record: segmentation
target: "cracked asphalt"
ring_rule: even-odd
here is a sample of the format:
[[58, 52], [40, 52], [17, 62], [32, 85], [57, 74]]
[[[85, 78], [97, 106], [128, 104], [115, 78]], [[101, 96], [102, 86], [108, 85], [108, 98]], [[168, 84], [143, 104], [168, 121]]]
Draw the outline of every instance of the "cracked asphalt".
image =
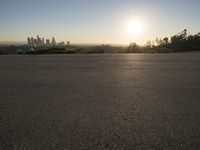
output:
[[167, 150], [200, 150], [200, 53], [178, 53], [176, 54], [113, 54], [69, 55], [20, 55], [0, 56], [0, 149], [5, 150], [19, 149], [30, 150], [95, 150], [93, 149], [102, 150]]

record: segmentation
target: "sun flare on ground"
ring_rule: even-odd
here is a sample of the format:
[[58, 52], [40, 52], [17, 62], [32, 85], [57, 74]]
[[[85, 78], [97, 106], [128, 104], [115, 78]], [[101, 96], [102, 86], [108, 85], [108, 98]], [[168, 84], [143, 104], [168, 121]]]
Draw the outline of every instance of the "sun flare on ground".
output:
[[141, 20], [137, 19], [136, 19], [129, 21], [128, 26], [128, 30], [129, 34], [133, 35], [134, 36], [141, 36], [144, 30], [144, 24]]

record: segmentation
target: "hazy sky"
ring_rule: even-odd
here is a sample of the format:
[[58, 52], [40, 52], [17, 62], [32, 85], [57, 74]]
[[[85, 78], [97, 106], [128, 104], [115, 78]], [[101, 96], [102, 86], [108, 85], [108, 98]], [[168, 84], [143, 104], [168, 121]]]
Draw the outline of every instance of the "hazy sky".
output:
[[[38, 34], [42, 37], [48, 38], [55, 37], [57, 41], [61, 40], [65, 41], [69, 40], [73, 43], [107, 43], [126, 44], [132, 42], [144, 43], [147, 39], [151, 40], [157, 37], [161, 37], [170, 36], [186, 28], [191, 34], [200, 32], [200, 0], [0, 0], [0, 41], [26, 41], [26, 36], [35, 36]], [[127, 28], [129, 22], [136, 18], [141, 20], [144, 27], [143, 32], [136, 36], [132, 35]]]

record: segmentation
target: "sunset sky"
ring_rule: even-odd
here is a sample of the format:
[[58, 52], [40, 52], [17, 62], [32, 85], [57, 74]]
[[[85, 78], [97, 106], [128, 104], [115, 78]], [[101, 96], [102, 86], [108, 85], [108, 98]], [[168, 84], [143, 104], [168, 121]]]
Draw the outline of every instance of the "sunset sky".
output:
[[152, 40], [158, 37], [164, 37], [173, 35], [186, 28], [192, 34], [200, 32], [200, 0], [0, 0], [0, 42], [5, 41], [26, 41], [27, 36], [33, 36], [40, 35], [41, 37], [48, 38], [55, 37], [57, 41], [65, 41], [69, 40], [73, 43], [94, 43], [127, 44], [131, 42], [136, 42], [139, 44], [143, 44], [148, 40]]

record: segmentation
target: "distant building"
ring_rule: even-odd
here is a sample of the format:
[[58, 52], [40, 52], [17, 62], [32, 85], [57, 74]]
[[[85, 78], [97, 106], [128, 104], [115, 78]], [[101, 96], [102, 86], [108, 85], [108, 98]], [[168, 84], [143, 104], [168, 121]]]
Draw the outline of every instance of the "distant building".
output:
[[51, 45], [54, 46], [56, 46], [56, 42], [54, 37], [52, 37]]
[[33, 48], [34, 44], [34, 40], [32, 36], [31, 38], [31, 45]]
[[29, 37], [28, 36], [27, 41], [28, 45], [31, 46], [32, 45], [31, 42], [31, 38]]
[[48, 39], [46, 39], [46, 46], [50, 46], [50, 40]]
[[44, 38], [42, 38], [42, 46], [44, 46], [45, 45]]
[[[28, 46], [33, 47], [31, 48], [44, 47], [57, 47], [55, 46], [64, 47], [65, 45], [65, 43], [63, 41], [57, 44], [55, 39], [56, 38], [52, 37], [52, 40], [48, 39], [46, 39], [46, 42], [44, 38], [40, 38], [38, 34], [35, 40], [33, 37], [27, 37], [27, 42]], [[67, 45], [69, 46], [70, 45], [70, 41], [67, 41]]]
[[38, 41], [37, 43], [37, 39], [34, 39], [34, 42], [33, 47], [37, 47]]
[[57, 46], [62, 47], [66, 44], [62, 41], [63, 42], [58, 43]]

